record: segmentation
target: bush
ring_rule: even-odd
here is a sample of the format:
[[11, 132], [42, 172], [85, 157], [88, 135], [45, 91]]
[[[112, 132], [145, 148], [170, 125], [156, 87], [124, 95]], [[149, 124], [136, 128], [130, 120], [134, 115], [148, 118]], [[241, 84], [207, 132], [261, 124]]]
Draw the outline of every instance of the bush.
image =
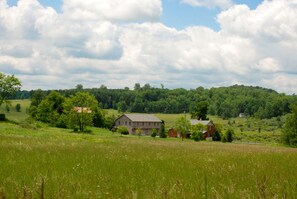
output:
[[6, 119], [5, 114], [0, 114], [0, 121], [5, 121]]
[[233, 129], [228, 129], [222, 139], [223, 142], [232, 142], [233, 140], [233, 136], [234, 132]]
[[154, 139], [157, 135], [157, 131], [158, 133], [157, 129], [152, 129], [152, 132], [151, 137], [154, 137]]
[[15, 108], [16, 108], [17, 113], [18, 112], [21, 112], [21, 105], [18, 103]]
[[19, 123], [19, 126], [23, 128], [31, 129], [35, 130], [40, 128], [42, 127], [41, 123], [37, 121], [32, 118], [28, 118]]
[[216, 131], [213, 137], [213, 141], [221, 141], [222, 137], [221, 139], [221, 136], [220, 132]]
[[160, 136], [159, 134], [160, 138], [167, 138], [167, 133], [165, 131], [165, 125], [163, 119], [162, 122], [160, 134]]
[[116, 131], [122, 135], [128, 135], [129, 133], [128, 129], [126, 128], [128, 127], [123, 126], [119, 126]]
[[284, 144], [293, 147], [297, 147], [297, 105], [296, 105], [291, 108], [292, 109], [292, 113], [287, 115], [284, 127], [282, 131], [282, 134], [281, 139]]
[[199, 141], [204, 139], [203, 133], [200, 131], [195, 131], [197, 132], [193, 132], [191, 136], [191, 138], [195, 141]]

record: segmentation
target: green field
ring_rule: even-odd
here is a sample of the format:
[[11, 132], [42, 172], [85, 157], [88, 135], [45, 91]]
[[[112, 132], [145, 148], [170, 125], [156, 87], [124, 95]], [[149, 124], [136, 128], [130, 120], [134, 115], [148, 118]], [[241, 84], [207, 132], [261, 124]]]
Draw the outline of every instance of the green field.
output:
[[[283, 118], [273, 118], [269, 120], [259, 120], [251, 118], [235, 118], [227, 120], [223, 120], [217, 117], [209, 116], [214, 123], [221, 125], [222, 129], [234, 128], [236, 138], [235, 143], [195, 142], [187, 140], [182, 143], [180, 139], [172, 138], [163, 139], [159, 138], [128, 136], [122, 136], [104, 129], [96, 128], [91, 128], [92, 134], [79, 134], [67, 129], [52, 128], [40, 123], [31, 123], [23, 120], [28, 117], [26, 110], [30, 104], [29, 100], [15, 100], [11, 102], [13, 107], [19, 102], [22, 108], [22, 112], [16, 112], [12, 107], [9, 113], [5, 113], [8, 119], [20, 123], [0, 122], [0, 198], [296, 198], [297, 194], [297, 149], [286, 148], [281, 146], [271, 146], [279, 139]], [[184, 114], [154, 114], [165, 122], [167, 128], [172, 127], [178, 117]], [[117, 111], [107, 110], [108, 114], [118, 115]], [[3, 106], [0, 111], [5, 112]], [[187, 113], [186, 117], [191, 118]]]
[[[12, 120], [16, 122], [19, 122], [27, 118], [28, 116], [28, 109], [30, 105], [31, 101], [29, 100], [10, 100], [11, 104], [9, 107], [10, 107], [10, 111], [8, 112], [7, 113], [6, 106], [4, 103], [0, 108], [0, 113], [4, 113], [5, 114], [7, 119]], [[17, 112], [15, 108], [18, 103], [21, 105], [21, 109], [20, 112]]]
[[22, 128], [18, 125], [1, 122], [0, 127], [0, 198], [136, 198], [297, 198], [297, 172], [296, 168], [297, 160], [297, 149], [256, 145], [203, 142], [194, 142], [190, 140], [182, 142], [178, 139], [164, 139], [147, 137], [121, 136], [103, 129], [92, 128], [92, 134], [75, 134], [70, 130], [45, 127], [34, 129]]

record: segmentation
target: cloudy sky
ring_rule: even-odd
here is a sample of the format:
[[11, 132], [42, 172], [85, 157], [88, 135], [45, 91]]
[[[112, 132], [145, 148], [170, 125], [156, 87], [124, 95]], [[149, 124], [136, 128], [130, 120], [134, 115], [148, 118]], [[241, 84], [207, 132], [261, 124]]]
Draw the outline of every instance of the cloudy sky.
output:
[[127, 86], [132, 88], [136, 82], [143, 84], [148, 83], [159, 88], [161, 83], [167, 88], [194, 88], [201, 86], [208, 88], [238, 84], [260, 86], [291, 94], [297, 92], [297, 0], [167, 0], [38, 0], [0, 0], [0, 71], [9, 74], [14, 74], [22, 81], [23, 89], [45, 89], [74, 88], [77, 84], [81, 84], [85, 87], [98, 87], [103, 84], [110, 88], [123, 88]]

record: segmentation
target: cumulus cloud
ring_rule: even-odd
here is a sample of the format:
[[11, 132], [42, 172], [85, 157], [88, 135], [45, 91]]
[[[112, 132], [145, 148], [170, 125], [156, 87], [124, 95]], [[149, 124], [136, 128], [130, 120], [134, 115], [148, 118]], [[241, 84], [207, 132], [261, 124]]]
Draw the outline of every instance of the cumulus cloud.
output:
[[222, 9], [226, 9], [232, 6], [233, 3], [232, 0], [181, 0], [182, 3], [188, 4], [192, 6], [199, 7], [204, 7], [213, 8], [218, 7]]
[[9, 7], [6, 1], [2, 0], [0, 4], [0, 71], [18, 75], [23, 82], [24, 89], [42, 88], [46, 89], [69, 88], [73, 87], [77, 84], [82, 84], [86, 87], [97, 87], [103, 84], [113, 88], [128, 86], [132, 88], [135, 82], [148, 83], [155, 85], [163, 84], [167, 87], [179, 87], [194, 88], [200, 86], [226, 86], [234, 84], [250, 84], [272, 88], [282, 92], [297, 93], [296, 84], [297, 83], [296, 70], [297, 57], [295, 53], [297, 49], [297, 2], [292, 0], [272, 1], [265, 1], [253, 10], [244, 5], [231, 5], [232, 1], [213, 1], [183, 0], [194, 6], [202, 6], [228, 8], [217, 16], [217, 20], [221, 27], [218, 32], [206, 27], [193, 26], [180, 30], [167, 27], [159, 21], [162, 11], [161, 0], [145, 0], [141, 1], [131, 0], [124, 1], [116, 0], [89, 1], [73, 0], [64, 0], [62, 13], [58, 13], [52, 8], [43, 6], [36, 0], [23, 0], [18, 2], [17, 6]]
[[63, 10], [65, 15], [69, 16], [72, 19], [77, 21], [84, 20], [90, 20], [99, 21], [97, 20], [106, 21], [104, 20], [113, 21], [135, 22], [140, 21], [157, 21], [160, 19], [162, 12], [162, 5], [161, 0], [124, 0], [100, 0], [100, 2], [96, 0], [90, 0], [86, 1], [78, 0], [64, 0]]

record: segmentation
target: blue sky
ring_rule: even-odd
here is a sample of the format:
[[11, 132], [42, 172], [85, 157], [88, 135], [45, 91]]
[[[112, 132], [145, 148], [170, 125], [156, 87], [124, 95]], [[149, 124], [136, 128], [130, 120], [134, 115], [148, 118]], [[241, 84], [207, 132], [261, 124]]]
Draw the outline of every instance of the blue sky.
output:
[[[217, 7], [213, 8], [199, 7], [194, 7], [190, 5], [183, 3], [178, 0], [162, 0], [163, 10], [161, 21], [167, 26], [179, 29], [183, 29], [189, 26], [206, 26], [211, 28], [217, 31], [220, 29], [219, 25], [216, 21], [216, 17], [221, 10]], [[56, 11], [61, 12], [62, 8], [63, 0], [38, 0], [42, 5], [47, 6], [53, 7]], [[236, 4], [244, 4], [248, 5], [251, 9], [255, 9], [263, 0], [234, 0], [233, 2]], [[11, 6], [15, 6], [19, 0], [8, 0], [8, 4]], [[100, 0], [97, 1], [100, 2]]]
[[200, 86], [207, 88], [240, 84], [266, 87], [290, 94], [297, 93], [297, 74], [291, 71], [297, 71], [297, 0], [176, 0], [69, 0], [65, 1], [59, 0], [0, 0], [0, 71], [9, 74], [15, 74], [23, 82], [23, 89], [57, 89], [72, 88], [81, 83], [86, 87], [98, 87], [103, 84], [110, 88], [123, 88], [127, 86], [133, 89], [134, 83], [147, 84], [158, 87], [162, 84], [167, 88], [196, 88]]

